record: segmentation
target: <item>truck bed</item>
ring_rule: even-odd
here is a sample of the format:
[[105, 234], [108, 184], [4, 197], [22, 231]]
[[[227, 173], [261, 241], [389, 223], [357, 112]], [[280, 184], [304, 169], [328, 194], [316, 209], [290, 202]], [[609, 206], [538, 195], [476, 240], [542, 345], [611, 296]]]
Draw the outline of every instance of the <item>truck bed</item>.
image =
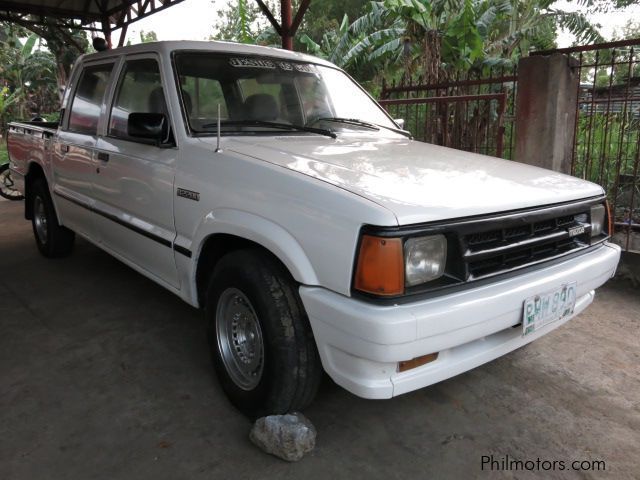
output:
[[58, 122], [34, 121], [25, 121], [23, 122], [13, 122], [9, 123], [9, 132], [14, 131], [19, 133], [39, 136], [40, 135], [53, 135], [56, 131], [58, 127]]
[[9, 129], [7, 133], [7, 147], [13, 179], [17, 189], [24, 194], [24, 178], [28, 171], [30, 162], [38, 163], [47, 172], [48, 163], [49, 146], [53, 140], [58, 128], [58, 122], [28, 121], [30, 122], [13, 122], [9, 124]]

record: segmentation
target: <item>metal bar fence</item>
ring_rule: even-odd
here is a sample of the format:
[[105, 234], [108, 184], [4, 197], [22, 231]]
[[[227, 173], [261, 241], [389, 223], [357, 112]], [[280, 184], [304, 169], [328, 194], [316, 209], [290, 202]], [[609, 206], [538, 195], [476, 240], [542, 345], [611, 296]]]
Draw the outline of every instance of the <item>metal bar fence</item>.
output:
[[446, 81], [437, 80], [433, 83], [425, 83], [419, 78], [414, 81], [404, 78], [398, 84], [394, 83], [390, 85], [383, 83], [380, 102], [393, 117], [405, 119], [405, 126], [418, 140], [459, 149], [511, 159], [514, 151], [515, 91], [517, 79], [515, 68], [507, 70], [501, 67], [483, 73], [469, 73], [463, 78], [457, 78]]
[[[576, 58], [580, 77], [572, 151], [572, 174], [602, 185], [607, 192], [615, 227], [613, 240], [628, 251], [640, 253], [640, 39], [636, 39], [545, 51], [533, 52], [532, 55], [566, 54]], [[383, 84], [380, 102], [392, 116], [405, 118], [405, 126], [418, 140], [459, 149], [510, 159], [514, 158], [517, 78], [516, 69], [499, 68], [483, 74], [469, 73], [465, 77], [427, 83], [418, 78], [414, 81], [404, 78], [397, 84]]]
[[579, 74], [578, 99], [572, 156], [572, 174], [597, 183], [605, 188], [615, 222], [614, 241], [630, 252], [640, 253], [640, 39], [636, 39], [533, 53], [535, 55], [548, 55], [554, 53], [561, 53], [573, 56], [576, 60]]

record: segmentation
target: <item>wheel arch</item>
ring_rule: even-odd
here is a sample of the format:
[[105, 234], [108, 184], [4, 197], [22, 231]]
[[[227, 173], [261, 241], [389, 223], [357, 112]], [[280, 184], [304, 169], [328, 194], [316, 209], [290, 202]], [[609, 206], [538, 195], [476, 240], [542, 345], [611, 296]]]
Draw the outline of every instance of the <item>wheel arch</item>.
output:
[[315, 285], [319, 283], [314, 269], [303, 248], [291, 234], [282, 227], [264, 218], [245, 212], [226, 209], [210, 213], [201, 226], [199, 240], [193, 243], [192, 247], [198, 245], [194, 250], [193, 280], [192, 287], [197, 299], [197, 305], [202, 305], [209, 278], [218, 261], [226, 254], [239, 249], [250, 248], [258, 248], [274, 258], [284, 267], [295, 281], [302, 284]]
[[28, 166], [24, 181], [25, 195], [25, 219], [31, 220], [33, 217], [33, 207], [31, 195], [32, 195], [32, 186], [34, 181], [41, 178], [48, 184], [47, 178], [43, 168], [40, 164], [34, 161], [31, 161]]

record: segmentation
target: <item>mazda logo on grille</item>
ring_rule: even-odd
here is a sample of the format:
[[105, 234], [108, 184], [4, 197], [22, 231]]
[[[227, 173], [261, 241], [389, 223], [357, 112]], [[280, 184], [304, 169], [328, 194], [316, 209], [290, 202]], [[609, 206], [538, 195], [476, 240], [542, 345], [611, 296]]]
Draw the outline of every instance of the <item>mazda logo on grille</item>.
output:
[[570, 237], [574, 237], [578, 235], [583, 234], [585, 231], [585, 227], [581, 225], [569, 228], [568, 231]]

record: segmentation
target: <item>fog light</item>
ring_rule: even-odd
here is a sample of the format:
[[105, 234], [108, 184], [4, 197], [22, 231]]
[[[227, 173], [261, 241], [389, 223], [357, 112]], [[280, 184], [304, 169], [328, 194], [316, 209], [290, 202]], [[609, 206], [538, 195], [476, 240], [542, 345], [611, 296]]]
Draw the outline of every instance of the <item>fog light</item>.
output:
[[410, 360], [398, 362], [398, 372], [402, 372], [413, 369], [434, 361], [439, 357], [437, 352], [414, 358]]

